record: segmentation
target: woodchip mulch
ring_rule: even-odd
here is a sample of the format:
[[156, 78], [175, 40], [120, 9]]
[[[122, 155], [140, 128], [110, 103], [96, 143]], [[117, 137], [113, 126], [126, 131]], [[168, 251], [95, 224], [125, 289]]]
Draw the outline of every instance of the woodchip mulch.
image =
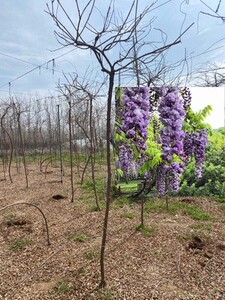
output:
[[[93, 211], [94, 199], [77, 185], [75, 195], [75, 203], [70, 202], [69, 176], [65, 173], [65, 182], [61, 184], [58, 169], [52, 168], [52, 173], [45, 178], [34, 165], [29, 165], [29, 189], [25, 189], [25, 182], [23, 173], [17, 174], [14, 169], [14, 184], [3, 180], [0, 174], [0, 194], [1, 208], [9, 204], [17, 202], [27, 202], [35, 204], [42, 209], [48, 220], [51, 245], [47, 246], [45, 224], [40, 212], [32, 206], [20, 205], [1, 211], [0, 218], [0, 299], [12, 300], [85, 299], [105, 299], [170, 300], [175, 299], [186, 300], [190, 299], [221, 300], [225, 299], [225, 213], [220, 204], [207, 198], [190, 199], [213, 217], [210, 221], [194, 220], [189, 216], [181, 213], [173, 214], [164, 212], [160, 213], [153, 212], [146, 214], [145, 219], [146, 225], [150, 228], [154, 228], [154, 233], [148, 237], [134, 228], [139, 222], [140, 208], [138, 204], [119, 208], [113, 204], [111, 209], [106, 254], [105, 267], [108, 286], [103, 290], [97, 289], [100, 281], [99, 254], [101, 240], [104, 211], [99, 212]], [[51, 196], [61, 194], [67, 197], [60, 200], [54, 200]], [[25, 245], [20, 248], [17, 243], [25, 241]], [[78, 235], [84, 236], [85, 240], [79, 240]], [[126, 217], [130, 213], [132, 218]]]

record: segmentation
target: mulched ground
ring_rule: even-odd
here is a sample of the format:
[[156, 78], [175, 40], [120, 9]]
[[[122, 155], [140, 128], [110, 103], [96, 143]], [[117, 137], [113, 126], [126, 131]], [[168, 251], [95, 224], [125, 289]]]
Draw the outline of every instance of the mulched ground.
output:
[[[92, 195], [76, 184], [75, 203], [70, 203], [70, 195], [69, 174], [65, 173], [64, 184], [60, 183], [59, 169], [50, 167], [46, 179], [44, 174], [40, 173], [37, 166], [29, 165], [29, 189], [25, 189], [25, 179], [23, 173], [18, 174], [13, 170], [13, 184], [6, 180], [0, 174], [0, 195], [1, 207], [17, 202], [27, 202], [35, 204], [43, 211], [47, 218], [49, 227], [51, 246], [47, 245], [45, 224], [42, 216], [36, 208], [25, 205], [18, 205], [0, 212], [0, 299], [16, 300], [21, 299], [33, 300], [62, 299], [106, 299], [168, 300], [176, 299], [185, 300], [190, 299], [225, 300], [225, 212], [223, 205], [207, 198], [185, 198], [177, 200], [196, 204], [212, 217], [209, 221], [197, 220], [178, 211], [176, 214], [153, 211], [145, 215], [145, 223], [147, 227], [153, 229], [150, 237], [136, 230], [136, 225], [140, 223], [140, 206], [137, 204], [120, 207], [113, 202], [110, 217], [105, 266], [107, 282], [107, 288], [103, 290], [97, 289], [100, 281], [99, 258], [104, 211], [98, 212], [93, 210], [94, 200]], [[65, 197], [60, 200], [59, 194]], [[54, 194], [57, 199], [53, 199]]]

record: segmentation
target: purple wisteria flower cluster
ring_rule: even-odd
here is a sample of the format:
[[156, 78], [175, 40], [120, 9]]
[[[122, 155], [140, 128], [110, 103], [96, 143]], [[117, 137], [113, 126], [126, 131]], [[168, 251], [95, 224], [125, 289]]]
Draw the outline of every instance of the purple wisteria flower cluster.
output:
[[167, 94], [167, 95], [163, 97], [159, 106], [160, 120], [164, 127], [161, 132], [162, 143], [163, 153], [163, 159], [167, 162], [171, 162], [174, 154], [179, 155], [183, 155], [183, 139], [185, 135], [182, 129], [184, 119], [186, 112], [183, 106], [183, 101], [179, 94], [179, 89], [174, 89]]
[[128, 143], [124, 143], [120, 145], [119, 150], [119, 160], [122, 171], [123, 170], [125, 178], [126, 177], [133, 172], [135, 168], [134, 159], [134, 155], [133, 151]]
[[183, 88], [181, 91], [181, 95], [184, 101], [184, 106], [185, 110], [188, 110], [189, 109], [191, 105], [191, 101], [192, 99], [190, 89], [187, 87]]
[[175, 162], [171, 164], [168, 174], [168, 190], [175, 191], [173, 192], [178, 192], [179, 190], [180, 182], [180, 178], [182, 174], [184, 171], [183, 167], [185, 166], [181, 163], [180, 163]]
[[[180, 96], [179, 89], [174, 88], [170, 89], [166, 95], [162, 97], [158, 110], [160, 115], [160, 120], [164, 127], [161, 131], [161, 140], [163, 153], [162, 157], [164, 161], [165, 166], [160, 166], [159, 172], [162, 176], [158, 176], [158, 189], [160, 194], [164, 194], [166, 191], [166, 186], [174, 191], [178, 191], [180, 180], [180, 176], [183, 172], [183, 164], [175, 162], [173, 164], [174, 155], [181, 156], [184, 154], [183, 147], [183, 138], [186, 136], [182, 129], [184, 120], [186, 113], [183, 104], [183, 100]], [[163, 167], [165, 171], [161, 172]], [[171, 184], [165, 184], [166, 181]]]
[[193, 135], [190, 133], [186, 132], [185, 135], [183, 142], [184, 158], [186, 164], [189, 163], [190, 160], [192, 155], [194, 154], [195, 149], [193, 141]]
[[208, 134], [206, 130], [204, 129], [200, 130], [198, 130], [200, 131], [192, 135], [194, 136], [195, 152], [194, 152], [196, 163], [195, 173], [197, 177], [197, 178], [201, 178], [205, 160], [206, 158], [206, 150], [205, 152], [208, 142]]
[[130, 168], [129, 163], [125, 157], [128, 158], [127, 154], [125, 156], [125, 151], [124, 147], [128, 147], [127, 152], [131, 151], [130, 145], [133, 144], [136, 148], [139, 154], [139, 157], [136, 164], [135, 168], [137, 173], [143, 160], [144, 152], [147, 148], [146, 142], [148, 134], [147, 128], [149, 124], [150, 120], [150, 114], [149, 89], [148, 87], [136, 87], [132, 88], [122, 88], [122, 95], [121, 100], [123, 107], [123, 116], [121, 122], [121, 126], [120, 130], [126, 133], [127, 142], [119, 146], [119, 158], [122, 170], [127, 174], [127, 168]]
[[166, 188], [166, 180], [168, 168], [169, 167], [165, 164], [163, 163], [159, 165], [157, 171], [156, 183], [156, 187], [160, 195], [164, 195], [165, 194], [167, 189]]
[[192, 134], [188, 133], [185, 134], [184, 143], [184, 154], [186, 165], [190, 160], [191, 156], [194, 155], [195, 159], [195, 173], [198, 179], [202, 177], [202, 173], [206, 156], [206, 148], [208, 144], [208, 133], [206, 129], [202, 129], [198, 131], [193, 133]]
[[[198, 178], [201, 177], [206, 155], [206, 148], [208, 141], [208, 132], [204, 128], [196, 132], [194, 126], [190, 132], [183, 132], [183, 125], [185, 118], [189, 121], [189, 113], [191, 101], [191, 94], [189, 88], [179, 89], [181, 88], [137, 87], [132, 88], [118, 88], [120, 97], [116, 101], [116, 119], [118, 124], [116, 132], [124, 138], [119, 139], [118, 152], [120, 166], [124, 173], [125, 178], [138, 173], [141, 166], [145, 165], [145, 161], [147, 167], [142, 168], [143, 174], [149, 174], [156, 173], [156, 186], [159, 193], [163, 195], [169, 191], [177, 192], [179, 188], [181, 176], [184, 171], [184, 167], [190, 162], [192, 157], [195, 156], [196, 167], [195, 172]], [[147, 149], [148, 128], [150, 139], [152, 138], [152, 134], [157, 137], [156, 141], [161, 147], [157, 148]], [[160, 159], [158, 164], [149, 167], [148, 163], [154, 160], [154, 149], [156, 154], [156, 159], [160, 150]], [[150, 140], [150, 146], [152, 141]]]
[[146, 150], [147, 146], [146, 147], [147, 134], [148, 136], [147, 128], [149, 124], [150, 120], [150, 114], [151, 108], [150, 110], [149, 93], [149, 87], [136, 87], [134, 88], [123, 88], [122, 91], [123, 91], [122, 98], [124, 107], [123, 114], [124, 112], [123, 118], [122, 131], [126, 132], [126, 138], [131, 139], [135, 144], [138, 149]]
[[206, 148], [208, 144], [208, 133], [206, 129], [202, 129], [198, 131], [191, 134], [187, 132], [184, 141], [184, 151], [187, 163], [190, 159], [191, 155], [194, 155], [195, 159], [195, 173], [198, 179], [202, 177], [202, 172], [204, 165], [206, 157]]

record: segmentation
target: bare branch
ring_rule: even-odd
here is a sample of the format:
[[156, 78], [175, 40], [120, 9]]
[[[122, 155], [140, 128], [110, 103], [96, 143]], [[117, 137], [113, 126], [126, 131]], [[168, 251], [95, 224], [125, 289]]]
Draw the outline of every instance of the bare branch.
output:
[[215, 13], [218, 13], [222, 0], [219, 0], [218, 6], [217, 7], [215, 11]]

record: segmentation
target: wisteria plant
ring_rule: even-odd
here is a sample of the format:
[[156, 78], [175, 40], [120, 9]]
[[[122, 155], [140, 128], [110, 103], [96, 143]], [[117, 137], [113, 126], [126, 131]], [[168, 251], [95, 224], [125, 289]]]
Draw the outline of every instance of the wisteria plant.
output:
[[[204, 119], [210, 112], [212, 108], [208, 106], [198, 113], [194, 113], [191, 108], [191, 95], [190, 90], [186, 87], [182, 89], [177, 87], [173, 88], [144, 87], [122, 88], [118, 87], [116, 91], [116, 148], [117, 172], [127, 181], [137, 178], [141, 178], [148, 182], [147, 186], [151, 187], [155, 185], [159, 194], [164, 196], [169, 191], [178, 192], [181, 178], [187, 166], [191, 161], [195, 160], [195, 170], [196, 178], [199, 179], [202, 175], [204, 164], [206, 157], [206, 149], [208, 141], [208, 135], [210, 131], [210, 126], [204, 123]], [[144, 191], [142, 192], [149, 192], [149, 189]]]

